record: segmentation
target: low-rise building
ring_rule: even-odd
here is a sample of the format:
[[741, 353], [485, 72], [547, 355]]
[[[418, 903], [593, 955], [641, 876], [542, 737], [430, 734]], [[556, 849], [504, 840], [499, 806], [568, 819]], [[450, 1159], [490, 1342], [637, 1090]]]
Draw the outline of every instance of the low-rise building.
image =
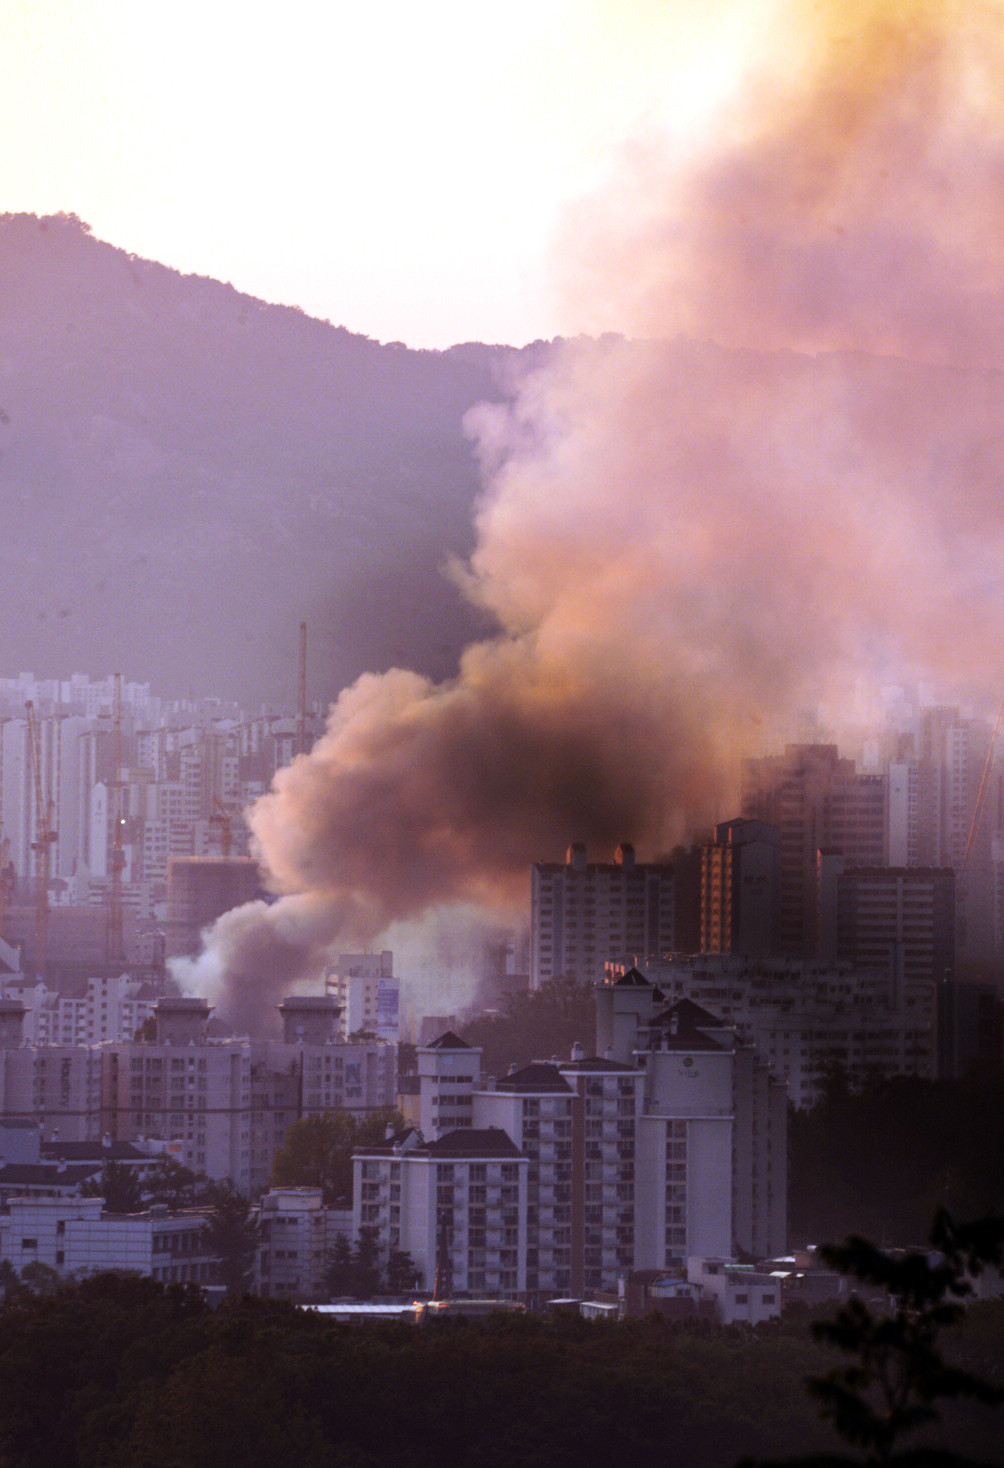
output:
[[6, 1213], [0, 1215], [0, 1258], [9, 1262], [20, 1277], [29, 1263], [41, 1263], [67, 1279], [110, 1270], [126, 1270], [149, 1276], [164, 1283], [209, 1283], [213, 1275], [213, 1256], [208, 1252], [202, 1235], [208, 1216], [201, 1210], [170, 1211], [155, 1206], [140, 1214], [107, 1215], [102, 1198], [11, 1198]]
[[755, 1325], [781, 1315], [781, 1282], [770, 1274], [758, 1272], [751, 1266], [740, 1264], [729, 1258], [690, 1258], [687, 1265], [687, 1279], [700, 1287], [705, 1297], [714, 1300], [717, 1322], [728, 1325], [739, 1323]]

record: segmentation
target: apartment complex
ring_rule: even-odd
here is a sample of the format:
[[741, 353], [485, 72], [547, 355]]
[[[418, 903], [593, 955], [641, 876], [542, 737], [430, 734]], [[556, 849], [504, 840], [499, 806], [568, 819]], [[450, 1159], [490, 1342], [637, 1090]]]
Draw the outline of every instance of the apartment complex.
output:
[[267, 1186], [273, 1158], [291, 1122], [308, 1115], [342, 1109], [364, 1114], [396, 1104], [396, 1047], [377, 1041], [345, 1043], [335, 1035], [336, 1005], [325, 996], [296, 996], [282, 1004], [285, 1035], [282, 1041], [255, 1042], [244, 1039], [212, 1039], [206, 1033], [211, 1006], [199, 998], [161, 996], [153, 1008], [156, 1038], [86, 1045], [33, 1045], [23, 1040], [24, 1007], [16, 1000], [0, 1000], [0, 1119], [39, 1123], [46, 1139], [88, 1143], [106, 1135], [111, 1142], [158, 1139], [181, 1164], [215, 1179], [229, 1178], [245, 1192]]
[[503, 1295], [559, 1296], [614, 1288], [632, 1269], [685, 1269], [689, 1256], [780, 1253], [786, 1242], [786, 1090], [723, 1020], [686, 1001], [668, 1007], [656, 985], [634, 970], [597, 989], [597, 1052], [587, 1057], [578, 1046], [567, 1061], [535, 1063], [482, 1086], [479, 1053], [451, 1034], [420, 1052], [419, 1114], [426, 1122], [357, 1155], [354, 1228], [373, 1227], [384, 1260], [392, 1249], [408, 1249], [427, 1282], [447, 1276], [456, 1290], [499, 1289]]
[[888, 966], [875, 970], [861, 971], [846, 963], [778, 959], [754, 963], [720, 954], [643, 959], [635, 970], [624, 964], [610, 964], [610, 981], [621, 984], [635, 973], [655, 985], [668, 1001], [690, 1000], [720, 1016], [785, 1086], [795, 1107], [812, 1106], [833, 1069], [842, 1069], [853, 1079], [868, 1076], [916, 1075], [929, 1078], [935, 1074], [936, 1037], [933, 986], [929, 980], [909, 984], [900, 992]]

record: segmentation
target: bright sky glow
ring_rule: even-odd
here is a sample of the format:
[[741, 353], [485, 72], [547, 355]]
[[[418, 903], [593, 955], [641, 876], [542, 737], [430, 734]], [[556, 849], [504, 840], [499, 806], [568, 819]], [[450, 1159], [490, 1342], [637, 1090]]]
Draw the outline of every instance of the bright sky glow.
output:
[[377, 338], [433, 347], [470, 339], [517, 342], [577, 329], [554, 305], [551, 242], [564, 205], [595, 188], [616, 164], [617, 149], [635, 132], [666, 128], [686, 145], [745, 68], [769, 8], [705, 0], [510, 0], [504, 8], [450, 0], [262, 4], [183, 0], [7, 0], [0, 49], [0, 129], [6, 141], [0, 172], [0, 211], [75, 212], [103, 239], [180, 269], [218, 277], [265, 299], [286, 302]]

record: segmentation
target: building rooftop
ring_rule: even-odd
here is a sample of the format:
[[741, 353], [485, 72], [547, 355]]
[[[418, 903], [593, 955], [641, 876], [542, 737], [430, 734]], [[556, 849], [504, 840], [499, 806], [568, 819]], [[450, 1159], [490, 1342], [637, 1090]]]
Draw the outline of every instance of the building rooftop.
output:
[[58, 1141], [41, 1142], [40, 1153], [42, 1157], [53, 1161], [62, 1160], [69, 1162], [103, 1162], [108, 1161], [156, 1163], [159, 1159], [141, 1150], [130, 1142], [116, 1142], [86, 1141], [78, 1142]]
[[570, 1093], [571, 1089], [563, 1079], [557, 1066], [549, 1062], [534, 1062], [498, 1079], [496, 1083], [496, 1091], [528, 1093], [559, 1092]]
[[572, 1060], [561, 1063], [560, 1068], [561, 1072], [589, 1073], [614, 1073], [621, 1072], [636, 1075], [642, 1074], [635, 1067], [610, 1059], [604, 1059], [597, 1057], [591, 1057], [578, 1060]]
[[427, 1046], [420, 1048], [436, 1050], [468, 1050], [473, 1048], [458, 1036], [452, 1030], [448, 1030]]
[[503, 1129], [494, 1127], [481, 1129], [468, 1128], [451, 1131], [435, 1141], [426, 1144], [425, 1150], [429, 1155], [439, 1159], [452, 1158], [521, 1158], [523, 1155]]

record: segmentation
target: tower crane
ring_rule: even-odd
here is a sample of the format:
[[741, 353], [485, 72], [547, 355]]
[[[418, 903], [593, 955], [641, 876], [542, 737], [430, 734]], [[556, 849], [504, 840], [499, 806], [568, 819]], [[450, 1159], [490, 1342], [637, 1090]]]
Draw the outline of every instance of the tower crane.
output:
[[124, 962], [123, 913], [122, 889], [125, 858], [123, 839], [124, 824], [122, 766], [122, 684], [121, 673], [115, 673], [114, 680], [113, 726], [112, 830], [111, 875], [108, 914], [107, 955], [110, 963]]
[[998, 708], [984, 767], [974, 806], [974, 810], [964, 852], [963, 869], [968, 867], [969, 859], [981, 826], [991, 785], [991, 780], [999, 734], [1004, 713], [1004, 697]]
[[10, 860], [10, 837], [4, 836], [0, 841], [0, 937], [2, 937], [2, 932], [7, 906], [14, 894], [14, 884], [15, 880], [14, 867]]
[[297, 704], [296, 739], [296, 754], [306, 754], [307, 742], [306, 722], [307, 718], [307, 680], [306, 669], [307, 647], [307, 626], [305, 621], [300, 623], [299, 630]]
[[35, 908], [36, 967], [40, 976], [45, 977], [47, 965], [48, 918], [49, 912], [49, 884], [52, 848], [58, 838], [54, 826], [54, 806], [51, 798], [44, 795], [40, 733], [37, 716], [33, 701], [29, 700], [25, 703], [28, 737], [28, 759], [33, 781], [35, 825], [35, 840], [30, 844], [35, 856]]

